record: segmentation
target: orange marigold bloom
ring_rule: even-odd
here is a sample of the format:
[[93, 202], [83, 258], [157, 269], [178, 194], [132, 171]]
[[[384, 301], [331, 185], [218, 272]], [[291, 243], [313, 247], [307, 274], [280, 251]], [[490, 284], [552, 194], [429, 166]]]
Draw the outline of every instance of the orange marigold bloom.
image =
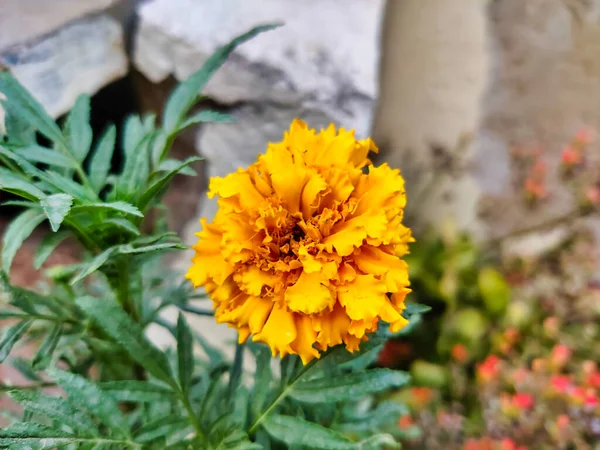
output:
[[238, 329], [240, 343], [252, 334], [253, 340], [268, 343], [274, 355], [299, 354], [304, 364], [320, 356], [319, 351], [343, 343], [349, 351], [357, 350], [360, 342], [367, 339], [367, 334], [376, 330], [380, 319], [390, 323], [393, 332], [409, 323], [402, 316], [405, 296], [410, 292], [407, 265], [401, 258], [408, 252], [408, 243], [413, 241], [410, 230], [401, 223], [406, 202], [404, 183], [399, 171], [384, 164], [375, 168], [367, 157], [369, 151], [378, 152], [372, 139], [356, 140], [353, 132], [331, 126], [317, 133], [300, 120], [295, 120], [281, 142], [270, 143], [265, 154], [259, 156], [257, 162], [225, 177], [211, 179], [208, 197], [218, 196], [218, 211], [211, 225], [204, 219], [187, 278], [197, 287], [204, 286], [214, 303], [216, 320]]

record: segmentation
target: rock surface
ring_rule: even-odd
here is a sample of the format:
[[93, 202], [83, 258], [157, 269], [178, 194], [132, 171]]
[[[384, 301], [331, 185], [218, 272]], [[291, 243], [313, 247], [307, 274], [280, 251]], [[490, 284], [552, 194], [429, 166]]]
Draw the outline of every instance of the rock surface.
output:
[[0, 51], [0, 64], [6, 66], [10, 71], [42, 104], [51, 116], [56, 117], [68, 111], [79, 94], [84, 93], [93, 94], [102, 87], [126, 74], [128, 65], [125, 53], [122, 27], [116, 20], [106, 15], [93, 16], [70, 23], [57, 31], [34, 42], [15, 45]]

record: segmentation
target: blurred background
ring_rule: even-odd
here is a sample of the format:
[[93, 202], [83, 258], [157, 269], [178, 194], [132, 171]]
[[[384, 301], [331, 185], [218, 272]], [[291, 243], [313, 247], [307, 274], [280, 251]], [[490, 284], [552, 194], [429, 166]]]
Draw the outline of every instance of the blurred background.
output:
[[[92, 94], [92, 122], [97, 134], [110, 123], [121, 123], [130, 112], [160, 111], [173, 85], [200, 67], [210, 54], [233, 36], [259, 23], [282, 22], [286, 25], [242, 45], [209, 84], [199, 108], [206, 106], [233, 114], [238, 124], [207, 124], [187, 132], [175, 143], [174, 154], [180, 158], [198, 153], [207, 159], [196, 167], [202, 175], [178, 179], [165, 198], [173, 227], [193, 244], [199, 216], [212, 216], [216, 206], [203, 196], [209, 176], [221, 176], [253, 162], [269, 141], [278, 141], [294, 116], [317, 128], [331, 123], [356, 130], [358, 137], [373, 136], [381, 151], [373, 160], [400, 168], [406, 178], [409, 203], [405, 217], [417, 237], [410, 259], [414, 301], [433, 307], [421, 323], [412, 324], [404, 337], [389, 344], [379, 358], [379, 365], [411, 371], [414, 386], [390, 397], [411, 405], [396, 432], [407, 448], [490, 449], [600, 449], [600, 270], [597, 239], [600, 235], [600, 156], [596, 140], [600, 125], [600, 0], [52, 0], [2, 0], [0, 7], [0, 65], [11, 72], [59, 121], [81, 93]], [[17, 284], [34, 285], [44, 274], [32, 269], [32, 256], [42, 232], [32, 237], [14, 260], [13, 277]], [[212, 343], [221, 343], [232, 334], [211, 322], [194, 319], [194, 325], [209, 331]], [[77, 261], [78, 249], [66, 242], [46, 265]], [[0, 231], [17, 211], [0, 207]], [[185, 267], [189, 258], [186, 254], [173, 263]], [[118, 172], [121, 161], [115, 156], [113, 169]], [[0, 367], [0, 380], [9, 369]]]

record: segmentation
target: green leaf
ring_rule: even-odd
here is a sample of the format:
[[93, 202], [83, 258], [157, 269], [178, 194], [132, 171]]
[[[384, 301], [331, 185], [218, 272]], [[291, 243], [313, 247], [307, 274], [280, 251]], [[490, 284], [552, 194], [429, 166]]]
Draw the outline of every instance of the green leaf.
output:
[[126, 159], [135, 151], [146, 134], [146, 131], [139, 115], [131, 114], [125, 120], [123, 128], [123, 148], [125, 153]]
[[0, 72], [0, 90], [7, 98], [6, 103], [9, 103], [14, 113], [33, 126], [42, 134], [54, 142], [66, 148], [66, 142], [59, 128], [55, 122], [44, 110], [41, 104], [31, 96], [15, 78], [8, 72]]
[[191, 426], [189, 418], [173, 417], [163, 417], [143, 426], [138, 430], [136, 432], [134, 436], [135, 441], [141, 443], [147, 443], [152, 441], [161, 437], [168, 437], [181, 431]]
[[200, 69], [183, 82], [176, 87], [168, 99], [163, 116], [163, 127], [170, 133], [177, 129], [183, 121], [185, 116], [191, 107], [196, 101], [201, 91], [212, 76], [223, 64], [236, 47], [260, 33], [277, 27], [280, 25], [264, 25], [256, 27], [232, 40], [231, 42], [217, 50], [214, 54], [210, 56]]
[[54, 150], [37, 145], [29, 145], [29, 146], [18, 149], [18, 154], [28, 161], [35, 163], [39, 163], [66, 168], [74, 168], [75, 164], [72, 160]]
[[77, 375], [53, 368], [46, 371], [49, 375], [67, 394], [69, 403], [75, 406], [84, 408], [106, 425], [120, 437], [129, 436], [129, 431], [126, 425], [127, 421], [121, 412], [115, 400], [108, 394], [102, 391], [96, 384]]
[[24, 335], [33, 323], [33, 320], [23, 320], [15, 324], [10, 327], [6, 328], [0, 339], [0, 364], [7, 358], [16, 342]]
[[486, 267], [479, 272], [477, 282], [485, 306], [489, 313], [496, 316], [501, 315], [506, 309], [512, 297], [511, 289], [502, 274], [492, 267]]
[[13, 390], [8, 393], [11, 397], [29, 411], [49, 417], [51, 419], [68, 426], [77, 432], [80, 432], [85, 435], [98, 436], [98, 431], [94, 423], [89, 416], [78, 410], [62, 399], [57, 397], [51, 397], [35, 391]]
[[239, 343], [239, 341], [236, 345], [236, 349], [234, 359], [232, 366], [230, 370], [229, 378], [228, 393], [228, 399], [230, 403], [234, 401], [237, 393], [240, 387], [243, 365], [243, 359], [245, 347], [244, 343]]
[[98, 201], [98, 198], [93, 191], [84, 187], [73, 180], [55, 172], [51, 171], [46, 171], [43, 176], [43, 181], [55, 187], [60, 193], [64, 193], [72, 195], [76, 199], [83, 202], [91, 202]]
[[143, 192], [138, 203], [139, 207], [143, 212], [155, 197], [162, 195], [168, 186], [168, 184], [173, 177], [186, 167], [195, 162], [202, 160], [204, 158], [196, 157], [190, 157], [183, 162], [177, 167], [172, 170], [153, 183], [147, 190]]
[[90, 297], [83, 297], [76, 301], [79, 308], [96, 322], [107, 334], [124, 348], [130, 355], [134, 359], [154, 376], [172, 386], [174, 382], [170, 366], [165, 354], [152, 345], [146, 338], [140, 326], [129, 317], [118, 303], [111, 299], [101, 299]]
[[114, 226], [130, 233], [137, 236], [141, 234], [140, 230], [134, 224], [128, 220], [123, 218], [109, 218], [111, 219], [104, 220], [102, 225], [114, 225]]
[[181, 249], [185, 250], [187, 247], [179, 243], [164, 243], [162, 244], [156, 244], [147, 246], [139, 247], [134, 247], [129, 244], [119, 246], [119, 253], [126, 254], [139, 254], [143, 253], [154, 252], [162, 250]]
[[379, 429], [383, 426], [396, 423], [400, 417], [409, 413], [408, 409], [405, 405], [397, 403], [394, 401], [384, 401], [374, 409], [365, 413], [357, 414], [347, 418], [340, 427], [345, 430], [351, 431], [363, 431], [370, 432]]
[[180, 132], [189, 127], [195, 125], [202, 123], [234, 123], [235, 119], [232, 115], [209, 110], [203, 110], [191, 115], [186, 119], [185, 119], [176, 132]]
[[423, 314], [429, 312], [431, 309], [431, 307], [426, 305], [415, 303], [407, 303], [406, 306], [405, 310], [403, 311], [406, 315], [410, 316], [418, 314]]
[[99, 193], [104, 187], [112, 164], [112, 158], [114, 151], [116, 139], [116, 127], [111, 124], [109, 126], [101, 137], [94, 151], [88, 168], [89, 174], [89, 180], [94, 191]]
[[78, 96], [67, 118], [66, 122], [65, 133], [68, 139], [69, 143], [68, 149], [73, 155], [76, 161], [80, 163], [85, 159], [90, 149], [93, 137], [92, 133], [92, 129], [90, 125], [90, 96], [83, 94]]
[[339, 450], [358, 449], [357, 444], [353, 442], [344, 436], [332, 430], [296, 417], [277, 415], [270, 415], [263, 420], [262, 425], [265, 429], [267, 433], [277, 440], [289, 446], [295, 446], [299, 445], [306, 446], [311, 449], [324, 449]]
[[137, 208], [129, 203], [122, 201], [116, 201], [118, 202], [100, 203], [87, 203], [84, 205], [78, 205], [73, 207], [72, 210], [73, 213], [80, 212], [92, 212], [100, 210], [107, 210], [121, 212], [125, 214], [133, 215], [139, 217], [143, 217], [142, 212]]
[[60, 225], [70, 210], [73, 202], [73, 198], [71, 195], [59, 193], [48, 196], [42, 199], [40, 203], [49, 220], [53, 233], [59, 230]]
[[32, 361], [32, 367], [37, 370], [44, 370], [49, 364], [63, 332], [63, 325], [59, 323], [54, 326], [41, 344], [37, 352]]
[[70, 231], [61, 231], [54, 233], [49, 233], [45, 235], [36, 252], [33, 263], [35, 269], [39, 270], [54, 250], [66, 239], [70, 236]]
[[262, 410], [271, 386], [273, 380], [273, 376], [270, 363], [271, 363], [271, 350], [263, 346], [257, 347], [255, 349], [251, 348], [255, 355], [256, 361], [256, 370], [254, 378], [254, 384], [251, 396], [250, 405], [252, 414], [255, 418], [259, 416]]
[[192, 333], [187, 322], [182, 314], [180, 312], [178, 319], [176, 333], [177, 346], [179, 382], [183, 393], [187, 395], [191, 384], [192, 375], [194, 367], [193, 348], [193, 340]]
[[38, 210], [31, 209], [22, 213], [10, 223], [5, 232], [3, 237], [2, 254], [2, 267], [5, 272], [9, 273], [13, 260], [17, 252], [25, 240], [29, 237], [36, 227], [44, 221], [46, 216]]
[[337, 369], [356, 371], [362, 370], [367, 368], [376, 361], [380, 353], [383, 348], [383, 344], [373, 346], [373, 347], [369, 349], [364, 349], [359, 356], [348, 361], [338, 364]]
[[115, 399], [120, 402], [152, 402], [164, 400], [166, 398], [171, 398], [175, 395], [171, 389], [151, 383], [147, 381], [127, 380], [123, 381], [116, 381], [100, 383], [99, 386], [103, 391], [108, 393]]
[[46, 195], [43, 191], [38, 188], [26, 178], [19, 175], [15, 174], [0, 166], [0, 189], [20, 196], [32, 201], [38, 201]]
[[41, 425], [29, 423], [16, 423], [5, 429], [0, 429], [0, 447], [7, 447], [11, 449], [21, 449], [25, 450], [58, 448], [59, 447], [78, 443], [96, 445], [95, 449], [113, 445], [117, 448], [142, 448], [140, 446], [128, 441], [106, 438], [86, 436], [75, 436], [64, 431], [54, 429]]
[[99, 254], [91, 260], [82, 266], [78, 273], [70, 282], [71, 286], [75, 284], [95, 271], [101, 267], [109, 260], [112, 255], [116, 250], [116, 247], [112, 247]]
[[353, 373], [341, 374], [334, 377], [327, 377], [297, 382], [290, 389], [288, 395], [299, 401], [309, 403], [325, 403], [354, 400], [363, 396], [380, 392], [391, 388], [403, 386], [409, 382], [410, 376], [404, 372], [387, 369], [374, 369], [366, 371]]
[[6, 134], [9, 138], [10, 142], [19, 145], [24, 146], [35, 143], [36, 138], [35, 133], [35, 129], [29, 123], [25, 121], [14, 112], [14, 108], [11, 103], [5, 101], [1, 103], [5, 113], [4, 122]]
[[[179, 160], [173, 159], [168, 159], [161, 162], [156, 170], [158, 172], [163, 171], [170, 172], [174, 170], [178, 169], [183, 162]], [[197, 176], [197, 172], [189, 167], [185, 167], [179, 170], [179, 174], [183, 175], [192, 176]]]

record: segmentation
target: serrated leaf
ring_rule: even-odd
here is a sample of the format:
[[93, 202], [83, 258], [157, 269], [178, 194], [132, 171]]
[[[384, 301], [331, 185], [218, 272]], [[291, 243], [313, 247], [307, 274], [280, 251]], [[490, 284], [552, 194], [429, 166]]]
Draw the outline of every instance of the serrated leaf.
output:
[[271, 414], [262, 421], [262, 425], [269, 435], [281, 442], [289, 446], [302, 445], [312, 449], [342, 450], [357, 449], [356, 444], [344, 436], [330, 429], [325, 428], [317, 424], [309, 422], [303, 419], [296, 417]]
[[289, 390], [288, 395], [299, 401], [309, 403], [324, 403], [354, 400], [363, 396], [380, 392], [392, 388], [403, 386], [409, 382], [410, 376], [404, 372], [387, 369], [374, 369], [366, 371], [353, 373], [341, 374], [334, 377], [327, 377], [297, 382]]
[[137, 190], [141, 186], [146, 186], [150, 170], [149, 152], [152, 135], [146, 135], [140, 142], [135, 150], [129, 155], [122, 173], [119, 177], [116, 187], [116, 193], [118, 198], [125, 198], [129, 199]]
[[66, 231], [61, 231], [59, 232], [46, 234], [43, 239], [38, 248], [34, 257], [33, 265], [36, 270], [39, 270], [48, 258], [57, 247], [66, 239], [70, 236], [70, 232]]
[[26, 178], [19, 175], [15, 174], [0, 166], [0, 189], [15, 194], [32, 201], [38, 201], [46, 195], [45, 193], [33, 184]]
[[134, 152], [146, 134], [146, 131], [139, 115], [131, 114], [125, 120], [123, 128], [123, 147], [126, 159]]
[[1, 102], [5, 113], [4, 122], [6, 133], [11, 143], [23, 146], [35, 143], [36, 139], [34, 127], [17, 115], [14, 111], [14, 107], [8, 101]]
[[55, 325], [50, 332], [42, 342], [37, 352], [32, 361], [32, 368], [36, 370], [44, 370], [50, 362], [53, 354], [63, 333], [63, 325], [59, 323]]
[[173, 417], [163, 417], [145, 425], [138, 429], [134, 435], [134, 441], [141, 443], [147, 443], [152, 441], [161, 437], [167, 437], [177, 433], [191, 426], [189, 418]]
[[191, 126], [196, 125], [202, 123], [235, 123], [235, 119], [232, 115], [209, 110], [202, 110], [186, 118], [180, 126], [176, 132], [180, 132]]
[[35, 163], [40, 163], [67, 168], [74, 168], [75, 164], [72, 160], [54, 150], [37, 145], [29, 145], [29, 146], [20, 148], [16, 152], [16, 148], [14, 151], [28, 161]]
[[184, 117], [192, 106], [196, 101], [201, 91], [212, 76], [223, 64], [237, 46], [250, 39], [262, 32], [270, 30], [275, 28], [280, 25], [265, 25], [256, 27], [245, 33], [235, 38], [231, 42], [220, 48], [209, 57], [202, 67], [174, 89], [167, 102], [163, 116], [163, 127], [170, 133], [178, 128], [183, 121]]
[[37, 226], [41, 224], [45, 219], [46, 215], [38, 210], [31, 209], [22, 213], [10, 223], [6, 229], [3, 237], [2, 254], [2, 269], [7, 273], [9, 273], [14, 258], [17, 252], [24, 242], [31, 234]]
[[82, 202], [91, 202], [98, 201], [98, 199], [94, 192], [84, 187], [71, 179], [52, 171], [46, 171], [43, 176], [43, 181], [54, 187], [61, 193], [65, 193], [70, 195]]
[[171, 389], [145, 381], [129, 380], [117, 381], [100, 383], [99, 386], [103, 391], [108, 393], [115, 399], [120, 402], [151, 402], [164, 400], [166, 398], [171, 398], [175, 395]]
[[96, 417], [106, 425], [120, 437], [124, 437], [129, 435], [129, 431], [126, 426], [127, 422], [117, 405], [116, 401], [92, 382], [72, 373], [62, 371], [55, 368], [47, 370], [49, 376], [67, 393], [69, 403], [75, 406], [84, 408]]
[[65, 147], [66, 149], [66, 142], [59, 128], [55, 122], [45, 111], [41, 104], [28, 93], [26, 89], [8, 72], [0, 72], [0, 90], [8, 99], [2, 103], [9, 103], [13, 112], [25, 121], [30, 124], [42, 134], [52, 141]]
[[10, 353], [13, 347], [17, 342], [27, 331], [33, 323], [33, 320], [27, 319], [28, 320], [23, 320], [5, 329], [0, 339], [0, 363], [4, 362]]
[[71, 444], [85, 444], [98, 445], [97, 449], [110, 445], [119, 446], [114, 448], [138, 448], [140, 447], [128, 441], [106, 438], [107, 437], [76, 436], [61, 430], [54, 429], [41, 425], [29, 422], [27, 423], [16, 423], [5, 429], [0, 429], [0, 447], [7, 447], [11, 449], [21, 449], [25, 450], [57, 448]]
[[141, 234], [140, 230], [131, 222], [129, 220], [122, 218], [111, 218], [103, 221], [103, 225], [112, 225], [130, 233], [137, 236]]
[[68, 426], [74, 430], [85, 435], [98, 436], [98, 431], [94, 423], [91, 418], [62, 399], [57, 397], [51, 397], [35, 391], [13, 390], [8, 393], [13, 399], [29, 411], [46, 416], [51, 419]]
[[[158, 172], [163, 171], [170, 172], [180, 167], [183, 162], [179, 160], [173, 159], [168, 159], [161, 162], [156, 170]], [[185, 167], [179, 170], [179, 174], [183, 175], [192, 176], [197, 176], [197, 174], [194, 170], [189, 167]]]
[[364, 413], [356, 414], [346, 418], [340, 426], [342, 429], [350, 431], [364, 431], [371, 432], [380, 428], [386, 425], [396, 423], [400, 417], [409, 413], [408, 409], [405, 405], [397, 403], [393, 401], [384, 401], [374, 409]]
[[162, 244], [156, 244], [147, 246], [139, 247], [134, 247], [129, 244], [119, 246], [119, 253], [124, 254], [139, 254], [164, 250], [181, 249], [185, 250], [187, 247], [179, 243], [164, 243]]
[[346, 370], [357, 371], [365, 369], [375, 362], [378, 358], [379, 354], [383, 348], [383, 345], [384, 344], [373, 346], [373, 347], [364, 351], [357, 357], [346, 362], [342, 363], [337, 366], [338, 369]]
[[76, 100], [75, 103], [67, 117], [66, 121], [65, 132], [69, 144], [68, 149], [72, 154], [77, 162], [81, 163], [85, 159], [90, 149], [93, 137], [92, 133], [92, 129], [90, 125], [90, 97], [85, 94], [80, 94]]
[[138, 203], [139, 208], [143, 211], [151, 202], [154, 198], [164, 193], [171, 179], [183, 169], [193, 163], [201, 160], [204, 158], [196, 157], [192, 157], [187, 159], [178, 166], [153, 183], [147, 190], [143, 192]]
[[111, 299], [100, 299], [89, 297], [84, 297], [75, 301], [79, 308], [97, 323], [107, 334], [124, 348], [130, 355], [134, 359], [154, 376], [172, 386], [174, 382], [170, 366], [165, 354], [152, 345], [146, 338], [140, 326], [129, 317], [118, 303]]
[[70, 282], [71, 286], [75, 284], [95, 271], [101, 267], [109, 260], [112, 255], [116, 250], [116, 247], [111, 247], [96, 256], [91, 260], [84, 264], [80, 269], [78, 273]]
[[73, 213], [79, 212], [90, 211], [107, 210], [121, 212], [125, 214], [133, 215], [139, 217], [143, 217], [143, 213], [136, 207], [129, 203], [122, 201], [115, 201], [117, 202], [101, 203], [87, 203], [83, 205], [77, 205], [72, 208]]
[[194, 367], [193, 348], [193, 340], [192, 333], [187, 322], [182, 314], [180, 312], [178, 319], [176, 333], [177, 347], [179, 383], [184, 394], [187, 395], [191, 384], [192, 375]]
[[69, 212], [73, 203], [73, 198], [71, 195], [59, 193], [48, 196], [44, 198], [39, 202], [43, 210], [48, 218], [53, 232], [57, 232], [64, 219]]
[[261, 346], [253, 350], [256, 360], [256, 372], [254, 378], [254, 384], [250, 404], [252, 414], [255, 418], [259, 416], [267, 397], [273, 377], [270, 363], [271, 361], [271, 353], [269, 349]]
[[10, 365], [15, 369], [26, 379], [31, 381], [40, 382], [44, 381], [34, 370], [31, 366], [29, 361], [22, 358], [10, 358]]
[[9, 292], [10, 296], [9, 304], [10, 304], [32, 315], [37, 314], [37, 309], [30, 297], [30, 291], [23, 288], [11, 285], [7, 274], [4, 270], [0, 270], [0, 281], [5, 292]]
[[235, 350], [234, 360], [230, 370], [229, 378], [228, 391], [228, 398], [230, 403], [234, 401], [238, 390], [240, 388], [243, 365], [243, 359], [245, 347], [244, 343], [240, 343], [238, 342], [236, 346], [236, 352]]
[[109, 126], [101, 137], [93, 153], [89, 166], [89, 180], [92, 187], [98, 193], [104, 188], [111, 167], [116, 139], [116, 127], [111, 124]]

